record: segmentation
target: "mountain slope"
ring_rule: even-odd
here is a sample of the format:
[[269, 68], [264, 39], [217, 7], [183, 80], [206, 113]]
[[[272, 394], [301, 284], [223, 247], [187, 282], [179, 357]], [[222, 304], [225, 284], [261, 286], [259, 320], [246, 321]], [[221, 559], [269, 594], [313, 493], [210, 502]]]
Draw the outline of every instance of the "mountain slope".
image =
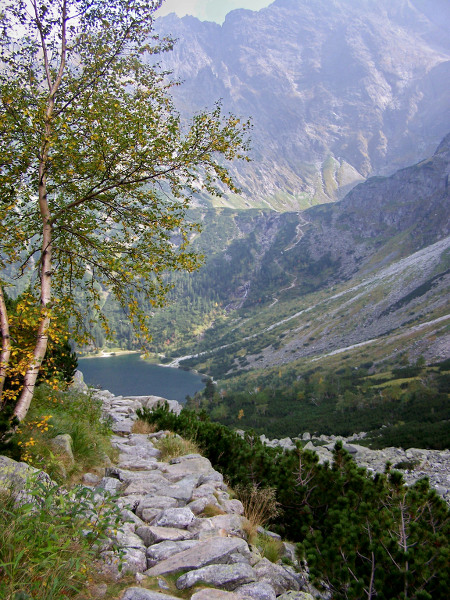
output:
[[222, 26], [188, 17], [179, 20], [174, 14], [158, 20], [158, 29], [179, 39], [174, 51], [164, 58], [164, 63], [184, 84], [174, 91], [177, 103], [184, 114], [212, 104], [221, 97], [225, 108], [241, 116], [253, 118], [253, 162], [237, 169], [236, 176], [243, 190], [242, 196], [224, 199], [227, 206], [274, 208], [278, 210], [297, 210], [311, 204], [342, 198], [354, 184], [370, 175], [390, 173], [431, 153], [450, 126], [450, 102], [448, 94], [450, 76], [449, 7], [444, 0], [366, 0], [356, 3], [350, 0], [276, 0], [272, 5], [258, 12], [243, 10], [231, 11]]
[[448, 135], [432, 157], [386, 178], [374, 178], [354, 188], [342, 202], [312, 208], [302, 213], [266, 213], [259, 211], [222, 213], [222, 218], [233, 224], [225, 247], [212, 242], [205, 267], [191, 278], [193, 289], [201, 281], [214, 291], [227, 316], [202, 333], [194, 344], [180, 349], [180, 354], [199, 355], [181, 364], [200, 367], [218, 378], [244, 369], [282, 364], [304, 357], [311, 358], [344, 351], [357, 344], [386, 345], [385, 354], [404, 352], [416, 357], [422, 353], [429, 359], [446, 358], [449, 353], [448, 320], [448, 289], [450, 274], [450, 201], [448, 181], [450, 170], [450, 135]]

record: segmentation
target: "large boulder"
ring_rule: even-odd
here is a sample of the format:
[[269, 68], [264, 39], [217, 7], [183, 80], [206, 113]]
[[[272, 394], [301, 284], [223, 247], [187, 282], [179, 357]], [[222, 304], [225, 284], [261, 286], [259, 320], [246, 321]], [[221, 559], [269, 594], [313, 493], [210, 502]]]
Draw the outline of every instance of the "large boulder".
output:
[[144, 496], [137, 506], [136, 513], [139, 517], [145, 521], [149, 522], [162, 511], [171, 508], [175, 508], [179, 505], [177, 500], [168, 496], [167, 496], [149, 494]]
[[159, 494], [171, 497], [185, 504], [187, 504], [192, 498], [193, 492], [197, 484], [199, 476], [198, 474], [189, 474], [184, 477], [175, 483], [161, 486], [158, 491]]
[[289, 590], [300, 591], [300, 584], [288, 570], [282, 566], [271, 562], [268, 559], [264, 558], [256, 564], [254, 568], [258, 581], [262, 581], [267, 583], [274, 589], [276, 594], [279, 595]]
[[213, 564], [225, 564], [229, 562], [230, 555], [238, 552], [246, 556], [250, 557], [250, 553], [247, 543], [243, 540], [239, 538], [229, 538], [215, 537], [201, 542], [194, 547], [177, 554], [147, 570], [145, 574], [149, 576], [156, 576], [183, 571], [197, 569]]
[[15, 493], [21, 492], [31, 485], [34, 480], [42, 482], [49, 486], [56, 485], [51, 479], [48, 474], [33, 467], [23, 462], [18, 462], [6, 456], [0, 456], [0, 489], [9, 490]]
[[262, 582], [256, 582], [248, 584], [236, 588], [235, 593], [238, 594], [239, 598], [244, 598], [250, 600], [276, 600], [276, 595], [274, 589], [268, 583]]
[[103, 552], [102, 556], [104, 563], [103, 571], [117, 580], [128, 574], [133, 574], [142, 573], [146, 568], [147, 562], [145, 552], [145, 548], [126, 548], [122, 549], [120, 558], [115, 552], [109, 551]]
[[255, 581], [255, 575], [253, 569], [247, 564], [241, 562], [236, 564], [214, 564], [190, 571], [179, 578], [176, 583], [177, 588], [181, 590], [189, 588], [199, 583], [203, 583], [233, 591], [238, 586], [247, 583]]
[[139, 587], [131, 587], [126, 590], [120, 600], [178, 600], [180, 599], [170, 595], [163, 595], [158, 592], [152, 591]]
[[186, 529], [194, 522], [196, 518], [193, 512], [188, 507], [184, 507], [180, 508], [169, 508], [161, 512], [152, 522], [152, 526], [171, 527], [182, 529]]
[[314, 600], [314, 597], [310, 594], [306, 592], [302, 591], [289, 591], [282, 594], [280, 597], [279, 595], [277, 600]]
[[61, 434], [50, 440], [50, 444], [57, 452], [61, 457], [66, 459], [71, 465], [75, 462], [72, 448], [73, 444], [72, 437], [68, 434]]
[[195, 593], [191, 596], [191, 600], [242, 600], [242, 597], [237, 595], [233, 592], [228, 592], [228, 591], [209, 588], [203, 589]]
[[190, 539], [193, 537], [187, 530], [169, 527], [145, 526], [141, 526], [136, 529], [136, 533], [143, 541], [146, 547], [150, 546], [157, 543], [165, 541], [180, 541]]
[[173, 541], [167, 540], [156, 544], [150, 545], [147, 550], [147, 564], [149, 568], [170, 557], [183, 551], [191, 548], [200, 543], [198, 540]]
[[10, 489], [14, 491], [19, 491], [25, 488], [28, 480], [36, 473], [36, 469], [23, 462], [17, 462], [12, 459], [5, 456], [0, 456], [0, 488], [6, 489]]

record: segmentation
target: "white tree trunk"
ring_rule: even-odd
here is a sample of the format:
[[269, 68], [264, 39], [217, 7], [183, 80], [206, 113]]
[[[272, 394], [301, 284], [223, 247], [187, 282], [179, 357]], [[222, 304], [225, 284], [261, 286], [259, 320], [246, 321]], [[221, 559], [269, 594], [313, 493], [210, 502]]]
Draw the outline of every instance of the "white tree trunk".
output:
[[4, 405], [3, 396], [3, 392], [7, 368], [9, 364], [11, 349], [10, 343], [9, 322], [2, 288], [0, 285], [0, 322], [2, 341], [2, 346], [0, 356], [0, 411]]

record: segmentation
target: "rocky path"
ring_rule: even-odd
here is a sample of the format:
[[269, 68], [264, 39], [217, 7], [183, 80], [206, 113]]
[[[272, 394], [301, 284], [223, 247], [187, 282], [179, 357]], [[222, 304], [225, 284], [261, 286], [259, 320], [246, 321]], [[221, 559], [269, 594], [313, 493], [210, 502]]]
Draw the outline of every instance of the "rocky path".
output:
[[[260, 555], [257, 549], [247, 544], [242, 503], [231, 498], [221, 474], [213, 469], [209, 460], [197, 454], [191, 454], [165, 462], [160, 460], [160, 452], [155, 446], [156, 441], [167, 434], [162, 431], [150, 435], [131, 433], [136, 409], [145, 406], [150, 408], [161, 399], [153, 396], [122, 398], [104, 391], [97, 393], [103, 402], [105, 413], [112, 418], [114, 435], [111, 442], [120, 451], [117, 465], [106, 468], [105, 477], [96, 481], [92, 474], [85, 475], [85, 482], [95, 486], [100, 496], [106, 491], [119, 493], [118, 503], [123, 517], [123, 528], [112, 539], [123, 555], [121, 572], [117, 560], [117, 555], [110, 549], [103, 553], [107, 572], [119, 579], [122, 573], [134, 573], [138, 585], [128, 588], [120, 600], [175, 600], [166, 579], [175, 579], [176, 588], [181, 591], [196, 587], [189, 600], [311, 600], [319, 595], [294, 568], [281, 564], [275, 564]], [[295, 558], [293, 545], [284, 543], [284, 552], [290, 559]], [[173, 400], [170, 407], [177, 412], [182, 408]], [[218, 514], [206, 517], [212, 512]], [[148, 587], [157, 588], [153, 592]]]

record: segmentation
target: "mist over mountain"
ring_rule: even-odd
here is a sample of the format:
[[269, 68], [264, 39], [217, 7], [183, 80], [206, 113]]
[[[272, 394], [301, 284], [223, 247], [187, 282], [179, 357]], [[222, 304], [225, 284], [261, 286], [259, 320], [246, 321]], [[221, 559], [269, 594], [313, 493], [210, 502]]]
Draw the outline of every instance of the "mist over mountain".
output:
[[174, 90], [175, 102], [183, 114], [189, 114], [222, 98], [224, 108], [244, 118], [251, 116], [254, 124], [252, 135], [252, 163], [233, 168], [243, 194], [239, 198], [231, 195], [222, 201], [222, 205], [245, 208], [258, 207], [292, 210], [342, 198], [356, 183], [372, 175], [386, 175], [430, 155], [450, 128], [450, 35], [450, 6], [446, 0], [278, 0], [261, 11], [237, 10], [230, 12], [222, 26], [190, 17], [179, 18], [172, 14], [156, 20], [157, 30], [178, 39], [174, 51], [164, 56], [163, 62], [184, 84]]

